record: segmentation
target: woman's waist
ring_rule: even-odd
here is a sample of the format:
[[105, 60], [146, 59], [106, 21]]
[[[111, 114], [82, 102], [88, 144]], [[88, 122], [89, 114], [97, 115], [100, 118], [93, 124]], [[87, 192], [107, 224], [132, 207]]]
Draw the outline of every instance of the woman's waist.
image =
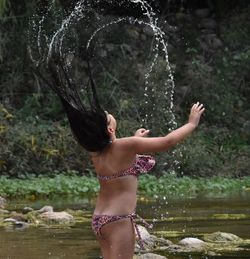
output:
[[122, 194], [114, 196], [110, 196], [99, 194], [96, 205], [95, 209], [94, 214], [99, 215], [104, 215], [102, 214], [109, 215], [124, 215], [129, 214], [135, 211], [136, 205], [137, 200], [136, 195], [130, 194]]

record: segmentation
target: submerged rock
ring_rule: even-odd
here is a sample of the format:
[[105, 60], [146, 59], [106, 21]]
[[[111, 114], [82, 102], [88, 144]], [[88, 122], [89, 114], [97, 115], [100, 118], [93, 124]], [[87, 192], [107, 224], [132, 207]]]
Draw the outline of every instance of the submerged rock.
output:
[[205, 241], [214, 242], [230, 242], [237, 241], [235, 242], [241, 241], [243, 240], [239, 237], [235, 235], [230, 233], [220, 232], [215, 232], [213, 233], [204, 235], [204, 239]]
[[68, 213], [66, 212], [45, 212], [41, 214], [40, 213], [39, 218], [40, 218], [44, 221], [48, 222], [63, 223], [70, 223], [74, 221], [74, 217]]
[[135, 259], [167, 259], [167, 257], [156, 254], [150, 253], [145, 253], [147, 254], [138, 255], [133, 258]]
[[202, 254], [206, 252], [206, 248], [207, 248], [205, 244], [198, 246], [199, 245], [193, 246], [195, 245], [179, 245], [173, 244], [175, 245], [170, 245], [170, 246], [165, 248], [164, 251], [166, 251], [170, 253], [176, 254], [177, 253], [183, 253], [187, 254], [189, 253]]
[[7, 218], [2, 222], [7, 223], [9, 223], [13, 226], [20, 229], [25, 229], [29, 227], [29, 224], [27, 222], [19, 221], [13, 218]]

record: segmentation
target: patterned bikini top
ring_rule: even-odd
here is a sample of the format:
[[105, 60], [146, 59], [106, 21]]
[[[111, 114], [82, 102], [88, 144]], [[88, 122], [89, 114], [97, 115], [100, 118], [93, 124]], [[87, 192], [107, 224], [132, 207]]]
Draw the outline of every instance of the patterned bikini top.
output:
[[154, 166], [155, 164], [155, 160], [152, 156], [146, 155], [136, 155], [136, 158], [134, 163], [128, 169], [124, 170], [109, 176], [97, 175], [97, 178], [101, 180], [111, 180], [116, 178], [125, 176], [129, 175], [133, 175], [137, 177], [142, 173], [146, 173], [150, 171]]

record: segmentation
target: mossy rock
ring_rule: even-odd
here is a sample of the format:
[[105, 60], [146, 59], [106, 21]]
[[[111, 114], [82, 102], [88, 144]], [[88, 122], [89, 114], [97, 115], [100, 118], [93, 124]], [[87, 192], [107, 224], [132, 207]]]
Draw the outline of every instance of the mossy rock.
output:
[[187, 234], [181, 231], [154, 231], [153, 233], [157, 236], [159, 237], [168, 238], [182, 237], [186, 237]]
[[74, 221], [74, 217], [70, 214], [64, 211], [60, 212], [45, 212], [39, 215], [39, 220], [40, 218], [43, 222], [50, 223], [59, 223], [57, 224], [73, 223]]
[[245, 214], [213, 214], [212, 218], [219, 220], [221, 219], [222, 220], [235, 220], [246, 219], [250, 219], [250, 216]]
[[238, 242], [243, 240], [239, 237], [235, 235], [230, 233], [220, 232], [218, 232], [220, 231], [209, 234], [205, 234], [204, 236], [204, 240], [208, 242]]
[[132, 258], [134, 259], [167, 259], [167, 257], [156, 254], [150, 253], [145, 253], [147, 254], [137, 255]]

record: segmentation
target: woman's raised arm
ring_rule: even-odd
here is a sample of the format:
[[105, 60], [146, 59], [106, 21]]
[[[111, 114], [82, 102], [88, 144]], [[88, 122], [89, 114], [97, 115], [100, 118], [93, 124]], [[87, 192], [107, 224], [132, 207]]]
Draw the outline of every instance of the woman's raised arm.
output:
[[192, 106], [189, 117], [188, 123], [173, 131], [165, 136], [161, 137], [157, 137], [147, 138], [135, 136], [126, 138], [122, 140], [124, 148], [129, 148], [129, 150], [137, 154], [149, 153], [162, 152], [167, 150], [174, 146], [181, 141], [191, 134], [198, 125], [201, 116], [204, 111], [203, 105], [198, 102]]

